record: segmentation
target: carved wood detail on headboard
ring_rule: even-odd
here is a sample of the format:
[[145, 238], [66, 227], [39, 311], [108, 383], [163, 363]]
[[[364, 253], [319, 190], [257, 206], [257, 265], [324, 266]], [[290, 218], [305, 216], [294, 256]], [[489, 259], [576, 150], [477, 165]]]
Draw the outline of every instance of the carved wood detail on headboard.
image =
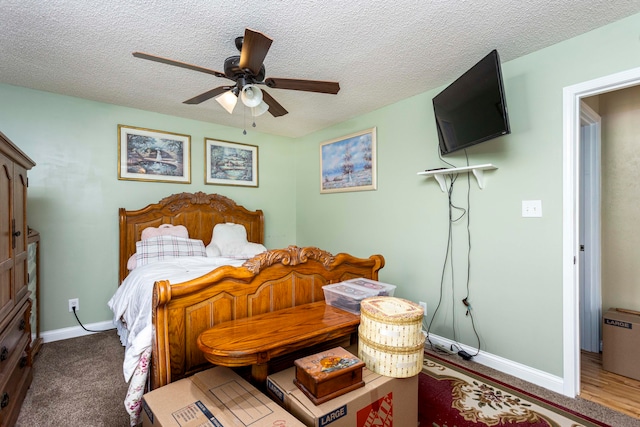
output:
[[335, 257], [330, 253], [315, 247], [306, 247], [302, 248], [292, 245], [285, 249], [273, 250], [262, 253], [257, 255], [253, 258], [246, 261], [242, 266], [246, 268], [253, 273], [256, 274], [263, 268], [280, 263], [284, 265], [289, 265], [294, 266], [306, 262], [310, 259], [318, 261], [327, 269], [334, 261]]

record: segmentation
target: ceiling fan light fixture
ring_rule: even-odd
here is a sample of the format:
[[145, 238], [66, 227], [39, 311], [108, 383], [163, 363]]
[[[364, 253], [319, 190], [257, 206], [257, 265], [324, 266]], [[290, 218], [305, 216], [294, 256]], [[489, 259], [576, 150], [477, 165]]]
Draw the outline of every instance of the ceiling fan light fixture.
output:
[[[251, 116], [256, 117], [267, 111], [274, 117], [279, 117], [288, 114], [287, 110], [274, 99], [269, 93], [258, 88], [257, 85], [265, 85], [271, 88], [330, 94], [337, 94], [340, 89], [339, 82], [271, 77], [265, 79], [265, 71], [264, 60], [274, 39], [260, 32], [245, 27], [244, 36], [236, 37], [235, 44], [241, 55], [228, 56], [224, 62], [224, 72], [219, 71], [163, 57], [141, 52], [133, 52], [134, 57], [208, 74], [220, 78], [224, 78], [234, 82], [233, 86], [223, 85], [214, 88], [182, 102], [189, 105], [197, 105], [214, 98], [229, 114], [233, 114], [239, 96], [244, 105], [251, 109]], [[262, 99], [266, 99], [266, 106]]]
[[270, 106], [263, 101], [257, 106], [251, 108], [251, 113], [253, 117], [261, 116], [262, 115], [268, 111], [269, 107]]
[[262, 103], [263, 97], [262, 91], [255, 85], [250, 84], [246, 85], [242, 88], [241, 95], [241, 99], [244, 105], [250, 108], [257, 107]]
[[218, 96], [214, 98], [229, 114], [232, 114], [235, 107], [238, 99], [236, 94], [231, 90], [229, 90]]

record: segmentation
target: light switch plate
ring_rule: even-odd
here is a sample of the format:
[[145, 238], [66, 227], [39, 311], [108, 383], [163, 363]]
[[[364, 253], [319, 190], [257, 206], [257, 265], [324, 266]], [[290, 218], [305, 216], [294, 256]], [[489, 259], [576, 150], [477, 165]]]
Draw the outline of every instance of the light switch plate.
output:
[[522, 200], [522, 217], [542, 217], [542, 211], [541, 200]]

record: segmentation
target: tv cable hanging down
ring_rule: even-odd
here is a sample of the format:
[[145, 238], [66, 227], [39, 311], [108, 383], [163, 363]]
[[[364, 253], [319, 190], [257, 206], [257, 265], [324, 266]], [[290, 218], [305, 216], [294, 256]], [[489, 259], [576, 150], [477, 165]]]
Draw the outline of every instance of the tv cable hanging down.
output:
[[[450, 177], [450, 183], [448, 186], [448, 202], [449, 220], [447, 246], [441, 275], [440, 292], [440, 298], [427, 329], [427, 339], [430, 344], [429, 335], [431, 327], [443, 300], [445, 274], [447, 267], [447, 263], [449, 263], [451, 279], [452, 307], [452, 316], [453, 342], [458, 342], [456, 331], [455, 280], [453, 258], [453, 225], [465, 217], [467, 218], [467, 239], [468, 243], [467, 262], [466, 296], [461, 300], [467, 309], [465, 315], [471, 319], [472, 327], [478, 343], [476, 353], [472, 355], [462, 349], [459, 344], [452, 344], [450, 350], [444, 349], [445, 352], [452, 354], [457, 354], [465, 360], [470, 360], [479, 354], [481, 346], [481, 342], [476, 328], [471, 305], [469, 301], [470, 295], [471, 259], [470, 208], [470, 192], [471, 187], [469, 174], [467, 171], [467, 205], [466, 209], [455, 205], [452, 198], [454, 185], [458, 177], [457, 174]], [[454, 218], [454, 211], [460, 211], [460, 215]], [[465, 156], [468, 165], [468, 157], [465, 149]], [[458, 349], [454, 351], [454, 345]]]

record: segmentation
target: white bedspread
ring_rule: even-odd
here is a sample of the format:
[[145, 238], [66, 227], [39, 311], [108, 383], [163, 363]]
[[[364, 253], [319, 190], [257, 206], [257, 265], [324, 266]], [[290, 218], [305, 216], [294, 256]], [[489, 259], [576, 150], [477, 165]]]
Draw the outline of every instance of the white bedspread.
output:
[[138, 267], [131, 271], [108, 303], [109, 308], [113, 311], [114, 315], [113, 321], [116, 326], [122, 343], [125, 347], [125, 357], [123, 367], [124, 381], [129, 382], [140, 360], [141, 355], [147, 350], [151, 348], [152, 340], [152, 317], [151, 312], [153, 285], [156, 280], [169, 280], [171, 284], [184, 282], [203, 275], [220, 266], [227, 265], [240, 266], [246, 260], [221, 257], [182, 257], [158, 262]]
[[123, 364], [124, 380], [130, 384], [124, 401], [125, 407], [130, 415], [130, 426], [139, 426], [142, 398], [148, 377], [149, 361], [152, 356], [151, 352], [152, 338], [152, 317], [151, 310], [154, 281], [159, 280], [168, 280], [173, 284], [181, 283], [201, 276], [223, 265], [240, 266], [246, 260], [221, 257], [180, 257], [140, 266], [131, 271], [108, 303], [114, 314], [113, 320], [125, 350], [125, 358]]

